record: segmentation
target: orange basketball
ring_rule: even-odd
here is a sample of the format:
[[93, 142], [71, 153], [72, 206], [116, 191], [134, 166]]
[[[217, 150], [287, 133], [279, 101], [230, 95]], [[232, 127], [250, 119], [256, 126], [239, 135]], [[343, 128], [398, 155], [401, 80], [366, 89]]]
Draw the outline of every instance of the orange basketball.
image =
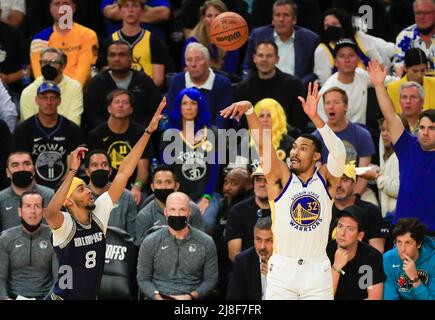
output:
[[210, 41], [223, 50], [230, 51], [238, 49], [247, 41], [249, 34], [249, 30], [246, 22], [244, 18], [238, 14], [233, 12], [225, 12], [218, 15], [213, 21], [210, 27]]

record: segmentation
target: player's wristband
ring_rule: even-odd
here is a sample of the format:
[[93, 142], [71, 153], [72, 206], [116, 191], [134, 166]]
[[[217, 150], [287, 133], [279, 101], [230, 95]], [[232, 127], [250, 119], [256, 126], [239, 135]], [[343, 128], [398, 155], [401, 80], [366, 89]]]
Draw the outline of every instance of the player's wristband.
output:
[[76, 169], [70, 168], [69, 171], [71, 171], [75, 173], [76, 174], [78, 170]]
[[248, 115], [246, 116], [253, 114], [254, 110], [255, 109], [251, 106], [245, 113], [245, 115]]
[[145, 133], [146, 133], [151, 136], [152, 135], [152, 131], [151, 133], [148, 129], [149, 128], [145, 129]]
[[207, 194], [205, 194], [201, 197], [208, 199], [210, 202], [212, 199], [211, 195]]

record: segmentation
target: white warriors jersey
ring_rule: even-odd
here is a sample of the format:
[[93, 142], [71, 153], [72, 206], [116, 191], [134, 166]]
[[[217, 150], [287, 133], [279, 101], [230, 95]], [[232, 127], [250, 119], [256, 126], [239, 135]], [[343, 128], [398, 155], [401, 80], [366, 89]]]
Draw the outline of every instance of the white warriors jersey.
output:
[[329, 194], [325, 180], [316, 169], [312, 177], [305, 184], [293, 172], [287, 184], [275, 201], [269, 201], [271, 210], [274, 251], [274, 254], [295, 258], [307, 258], [320, 256], [325, 254], [328, 240], [329, 229], [332, 215], [332, 206], [333, 200]]

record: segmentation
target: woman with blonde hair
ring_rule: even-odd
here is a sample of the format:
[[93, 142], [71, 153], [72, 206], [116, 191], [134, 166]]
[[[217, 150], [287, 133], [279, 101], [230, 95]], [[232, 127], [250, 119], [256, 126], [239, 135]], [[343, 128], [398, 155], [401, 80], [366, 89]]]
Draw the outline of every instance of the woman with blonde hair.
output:
[[[254, 111], [258, 117], [263, 127], [263, 128], [270, 129], [272, 133], [272, 145], [277, 152], [277, 155], [280, 160], [285, 161], [288, 157], [293, 144], [294, 140], [288, 133], [288, 128], [287, 119], [283, 108], [277, 100], [270, 98], [266, 98], [257, 102], [254, 107]], [[247, 135], [242, 138], [239, 156], [245, 159], [244, 163], [248, 163], [253, 171], [256, 169], [259, 164], [258, 152], [255, 147], [254, 140]]]
[[184, 52], [188, 44], [192, 42], [198, 42], [207, 47], [210, 53], [211, 66], [214, 71], [222, 71], [229, 74], [238, 74], [240, 67], [240, 54], [239, 50], [227, 51], [219, 48], [210, 42], [209, 33], [212, 22], [219, 14], [229, 11], [227, 7], [221, 0], [206, 0], [200, 10], [200, 20], [196, 26], [195, 26], [190, 35], [186, 40], [183, 50], [183, 56], [182, 67], [186, 67]]

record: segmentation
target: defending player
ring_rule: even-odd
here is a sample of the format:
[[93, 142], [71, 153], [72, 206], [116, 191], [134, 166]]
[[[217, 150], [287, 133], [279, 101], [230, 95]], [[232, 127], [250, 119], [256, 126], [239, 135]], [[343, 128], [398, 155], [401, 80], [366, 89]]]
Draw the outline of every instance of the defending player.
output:
[[[46, 210], [45, 218], [53, 233], [53, 246], [59, 262], [59, 279], [56, 283], [52, 293], [46, 298], [54, 300], [76, 299], [85, 300], [96, 300], [104, 268], [106, 244], [105, 235], [111, 210], [125, 189], [128, 180], [135, 168], [149, 140], [152, 133], [156, 129], [161, 118], [161, 113], [166, 104], [164, 97], [143, 135], [121, 164], [115, 177], [108, 191], [102, 194], [95, 202], [90, 189], [86, 187], [85, 182], [75, 176], [87, 149], [80, 147], [71, 153], [70, 169], [66, 176], [64, 181], [50, 202]], [[62, 205], [67, 208], [68, 212], [60, 212]]]
[[222, 111], [221, 115], [226, 118], [229, 116], [238, 120], [245, 113], [258, 150], [267, 181], [268, 195], [272, 214], [274, 241], [274, 252], [269, 261], [269, 271], [267, 277], [266, 299], [333, 299], [332, 280], [329, 260], [326, 254], [329, 227], [332, 214], [332, 200], [344, 168], [346, 153], [344, 144], [322, 120], [317, 114], [318, 94], [318, 84], [314, 83], [313, 90], [310, 82], [306, 99], [299, 97], [305, 112], [319, 131], [329, 151], [327, 164], [316, 169], [316, 163], [321, 157], [321, 142], [313, 135], [303, 134], [296, 140], [290, 153], [291, 163], [290, 168], [276, 157], [276, 152], [272, 147], [270, 130], [263, 130], [250, 102], [246, 101], [237, 102]]

